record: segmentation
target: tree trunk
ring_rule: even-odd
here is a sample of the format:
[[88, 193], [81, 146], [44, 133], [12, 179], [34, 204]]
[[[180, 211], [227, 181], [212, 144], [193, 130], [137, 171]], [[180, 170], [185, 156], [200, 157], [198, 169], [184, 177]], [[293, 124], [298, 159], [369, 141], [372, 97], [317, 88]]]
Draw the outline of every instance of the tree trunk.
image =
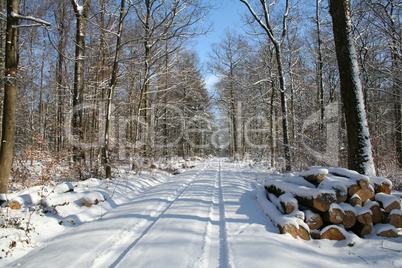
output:
[[341, 91], [341, 96], [344, 108], [346, 120], [348, 145], [348, 168], [369, 176], [375, 176], [375, 169], [372, 155], [369, 132], [364, 103], [362, 88], [359, 76], [359, 71], [353, 37], [350, 7], [350, 0], [329, 0], [330, 6], [330, 13], [332, 17], [333, 25], [333, 30], [340, 77]]
[[60, 19], [57, 24], [58, 24], [58, 30], [57, 32], [58, 36], [57, 53], [56, 74], [56, 105], [57, 109], [56, 118], [56, 151], [61, 153], [62, 149], [64, 140], [63, 139], [63, 132], [62, 128], [64, 124], [64, 103], [65, 87], [64, 83], [63, 70], [65, 57], [66, 37], [65, 20], [66, 12], [65, 7], [59, 3], [57, 12], [60, 17]]
[[266, 33], [273, 45], [275, 50], [275, 55], [278, 74], [280, 89], [280, 94], [282, 117], [282, 125], [283, 143], [285, 162], [285, 167], [286, 171], [291, 171], [291, 157], [289, 139], [289, 135], [287, 113], [286, 87], [285, 80], [285, 74], [283, 69], [282, 56], [282, 43], [283, 39], [286, 35], [287, 31], [287, 18], [289, 14], [290, 9], [289, 4], [289, 0], [286, 0], [285, 7], [285, 11], [283, 15], [282, 21], [283, 25], [282, 31], [279, 39], [276, 38], [270, 20], [270, 14], [268, 6], [267, 0], [261, 0], [260, 3], [263, 10], [263, 17], [259, 16], [254, 10], [248, 0], [239, 0], [246, 5], [249, 11], [254, 18], [261, 27]]
[[[6, 28], [6, 0], [0, 0], [0, 73], [3, 74], [4, 72], [5, 56], [4, 51], [5, 53], [6, 36], [5, 32]], [[2, 121], [3, 105], [3, 101], [1, 98], [0, 103], [0, 130], [2, 127]], [[3, 93], [4, 88], [3, 87], [0, 93], [0, 94], [4, 94]], [[2, 134], [0, 131], [0, 139], [1, 141], [1, 136]], [[1, 144], [0, 142], [0, 146], [1, 148]]]
[[[83, 109], [82, 109], [85, 79], [85, 49], [86, 27], [90, 4], [91, 0], [84, 0], [82, 8], [78, 5], [76, 0], [72, 0], [72, 3], [77, 21], [76, 26], [75, 62], [74, 73], [73, 103], [72, 128], [72, 132], [80, 142], [84, 138], [84, 132]], [[73, 145], [73, 162], [82, 162], [84, 159], [84, 153], [82, 148], [79, 148], [79, 145]]]
[[16, 78], [18, 65], [18, 28], [14, 27], [14, 26], [18, 25], [18, 19], [11, 14], [18, 14], [18, 0], [7, 0], [7, 17], [6, 40], [5, 69], [4, 98], [2, 128], [2, 134], [0, 154], [0, 193], [8, 193], [8, 186], [12, 164], [15, 126], [16, 96], [17, 82]]
[[119, 56], [121, 48], [121, 38], [123, 27], [123, 22], [125, 15], [125, 0], [121, 0], [120, 14], [119, 21], [115, 51], [115, 55], [112, 69], [112, 73], [111, 78], [109, 84], [107, 95], [106, 119], [105, 126], [105, 132], [104, 137], [105, 141], [103, 153], [103, 163], [105, 167], [106, 178], [111, 179], [111, 175], [110, 150], [110, 134], [111, 114], [113, 95], [117, 82], [118, 65], [119, 61]]
[[318, 95], [320, 110], [320, 118], [322, 122], [320, 124], [320, 132], [323, 128], [323, 125], [325, 117], [324, 93], [324, 89], [323, 68], [322, 43], [321, 32], [320, 11], [320, 2], [323, 0], [316, 0], [316, 11], [317, 43], [317, 79]]

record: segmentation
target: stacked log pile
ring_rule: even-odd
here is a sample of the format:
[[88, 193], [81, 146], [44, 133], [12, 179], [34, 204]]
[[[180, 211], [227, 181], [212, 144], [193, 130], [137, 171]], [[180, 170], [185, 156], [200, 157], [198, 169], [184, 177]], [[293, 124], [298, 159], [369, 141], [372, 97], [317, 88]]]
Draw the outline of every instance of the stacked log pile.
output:
[[281, 233], [288, 233], [294, 237], [299, 237], [307, 240], [311, 238], [320, 239], [345, 240], [350, 230], [361, 237], [373, 234], [385, 237], [398, 237], [398, 228], [402, 228], [402, 214], [400, 198], [391, 194], [392, 184], [388, 179], [375, 177], [371, 178], [343, 168], [325, 168], [313, 167], [309, 170], [295, 174], [287, 174], [281, 177], [267, 179], [265, 183], [264, 188], [260, 187], [257, 192], [257, 199], [266, 214], [279, 229]]

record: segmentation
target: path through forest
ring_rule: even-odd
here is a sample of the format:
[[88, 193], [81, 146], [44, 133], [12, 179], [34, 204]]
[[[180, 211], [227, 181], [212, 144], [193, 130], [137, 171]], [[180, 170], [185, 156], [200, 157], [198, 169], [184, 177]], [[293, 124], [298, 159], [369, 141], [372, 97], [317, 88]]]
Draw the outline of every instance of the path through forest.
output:
[[368, 241], [356, 238], [355, 247], [347, 247], [348, 241], [304, 241], [294, 239], [287, 235], [279, 235], [277, 230], [257, 205], [255, 194], [255, 184], [269, 173], [252, 171], [244, 165], [219, 159], [213, 159], [201, 163], [195, 168], [173, 177], [166, 182], [150, 188], [135, 198], [110, 210], [98, 220], [73, 227], [63, 234], [51, 239], [45, 244], [10, 264], [11, 267], [190, 267], [277, 267], [348, 267], [351, 263], [355, 267], [362, 267], [384, 265], [392, 267], [402, 264], [402, 257], [397, 252], [379, 248], [398, 248], [400, 240], [394, 242], [376, 239]]

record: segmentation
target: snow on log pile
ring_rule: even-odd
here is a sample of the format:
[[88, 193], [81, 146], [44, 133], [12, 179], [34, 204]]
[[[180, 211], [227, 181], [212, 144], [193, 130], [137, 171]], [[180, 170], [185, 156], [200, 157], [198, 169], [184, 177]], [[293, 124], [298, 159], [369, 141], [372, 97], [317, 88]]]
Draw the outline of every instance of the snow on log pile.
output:
[[363, 238], [371, 234], [386, 237], [398, 237], [398, 228], [402, 228], [402, 220], [401, 199], [391, 194], [392, 184], [390, 180], [384, 178], [363, 176], [354, 171], [341, 168], [330, 168], [312, 167], [310, 170], [294, 174], [290, 173], [282, 176], [267, 179], [262, 187], [257, 189], [257, 199], [264, 212], [279, 229], [280, 233], [288, 233], [295, 238], [300, 237], [307, 240], [311, 238], [319, 239], [342, 240], [346, 239], [348, 232], [352, 232]]

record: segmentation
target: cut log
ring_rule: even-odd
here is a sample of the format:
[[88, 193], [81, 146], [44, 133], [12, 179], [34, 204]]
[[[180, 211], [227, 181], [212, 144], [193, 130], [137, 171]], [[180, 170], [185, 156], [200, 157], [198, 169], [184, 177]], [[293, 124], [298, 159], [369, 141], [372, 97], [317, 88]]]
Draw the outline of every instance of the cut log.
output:
[[362, 224], [367, 225], [372, 224], [372, 213], [370, 209], [368, 208], [357, 206], [355, 207], [356, 213], [356, 218], [357, 222]]
[[276, 226], [279, 228], [280, 234], [290, 234], [293, 238], [297, 238], [298, 236], [298, 229], [295, 225], [289, 224], [287, 224], [283, 226], [279, 225]]
[[379, 202], [383, 208], [385, 212], [390, 212], [394, 209], [401, 209], [400, 200], [399, 198], [395, 196], [382, 193], [379, 193], [375, 195], [375, 200]]
[[361, 188], [357, 183], [358, 182], [354, 183], [348, 187], [348, 195], [351, 196], [352, 196], [358, 192]]
[[370, 235], [373, 229], [373, 225], [371, 224], [364, 224], [357, 222], [351, 229], [355, 234], [362, 238], [368, 235]]
[[356, 209], [349, 204], [345, 203], [340, 203], [340, 204], [343, 209], [344, 213], [344, 217], [342, 223], [342, 224], [346, 230], [347, 229], [352, 228], [356, 223]]
[[329, 180], [337, 182], [341, 185], [342, 185], [347, 188], [347, 193], [349, 196], [353, 196], [357, 191], [361, 189], [361, 188], [356, 180], [347, 178], [345, 177], [336, 176], [332, 174], [328, 174], [324, 179], [324, 181], [328, 179]]
[[332, 225], [325, 227], [321, 232], [320, 237], [321, 239], [338, 240], [345, 240], [346, 238], [345, 233], [346, 235], [346, 231], [341, 227], [336, 225]]
[[331, 189], [335, 191], [337, 200], [336, 199], [336, 203], [340, 203], [346, 201], [348, 197], [348, 189], [344, 183], [345, 182], [340, 181], [335, 178], [328, 176], [323, 179], [317, 187], [319, 189]]
[[297, 175], [302, 177], [309, 182], [315, 185], [318, 185], [324, 178], [328, 174], [328, 170], [326, 169], [312, 169], [302, 172], [298, 173]]
[[341, 206], [335, 203], [333, 203], [332, 205], [331, 203], [329, 210], [326, 212], [325, 212], [322, 214], [325, 221], [335, 224], [339, 224], [343, 222], [344, 214], [344, 212]]
[[322, 227], [323, 225], [323, 220], [320, 214], [312, 212], [311, 210], [304, 210], [305, 216], [305, 221], [311, 230], [316, 230]]
[[267, 192], [267, 194], [268, 200], [272, 202], [278, 209], [281, 213], [285, 213], [284, 209], [281, 204], [278, 197], [273, 194]]
[[362, 202], [366, 202], [364, 201], [371, 199], [375, 196], [375, 194], [374, 190], [371, 185], [369, 185], [365, 182], [363, 182], [367, 185], [364, 187], [360, 187], [360, 189], [354, 194], [357, 195], [358, 195], [362, 201]]
[[379, 203], [375, 201], [367, 200], [366, 202], [365, 200], [363, 207], [368, 208], [371, 210], [372, 216], [372, 220], [374, 224], [377, 224], [382, 222], [383, 217], [383, 213], [382, 211]]
[[336, 196], [335, 191], [326, 189], [322, 189], [310, 188], [289, 183], [278, 180], [267, 180], [265, 184], [265, 189], [269, 192], [279, 196], [285, 193], [291, 193], [297, 200], [299, 204], [302, 204], [310, 208], [313, 208], [322, 212], [327, 211], [332, 203], [336, 202]]
[[99, 192], [91, 192], [93, 193], [86, 194], [83, 199], [83, 205], [87, 207], [91, 207], [92, 205], [96, 205], [100, 203], [105, 201], [104, 196]]
[[[352, 181], [352, 185], [348, 185], [349, 195], [351, 196], [359, 192], [359, 190], [364, 189], [370, 188], [370, 178], [367, 176], [360, 174], [355, 171], [349, 170], [342, 168], [329, 168], [328, 171], [332, 174], [336, 176], [345, 177], [351, 180]], [[368, 199], [372, 198], [374, 196], [368, 197], [371, 195], [371, 191], [367, 191], [363, 190], [359, 195], [363, 200], [363, 202]], [[374, 193], [374, 189], [372, 189], [373, 191]], [[358, 188], [360, 187], [361, 189]]]
[[320, 239], [321, 237], [321, 231], [319, 230], [310, 230], [310, 235], [312, 239]]
[[342, 168], [327, 168], [329, 172], [330, 173], [336, 176], [339, 176], [349, 178], [355, 180], [359, 182], [361, 181], [365, 181], [368, 183], [370, 182], [370, 178], [369, 177], [358, 173], [358, 172]]
[[305, 240], [304, 231], [299, 231], [300, 227], [301, 226], [309, 232], [308, 226], [304, 222], [297, 218], [287, 216], [282, 214], [278, 209], [272, 202], [268, 200], [266, 190], [261, 187], [257, 187], [257, 201], [264, 212], [271, 220], [275, 226], [277, 226], [281, 234], [289, 233], [293, 238], [300, 237]]
[[395, 238], [398, 237], [398, 232], [396, 228], [390, 224], [378, 224], [374, 226], [374, 228], [376, 235], [383, 237], [391, 238]]
[[287, 173], [289, 174], [285, 174], [282, 178], [281, 176], [281, 181], [282, 181], [294, 184], [301, 186], [304, 186], [310, 188], [316, 188], [316, 185], [313, 184], [304, 179], [303, 177], [299, 176], [295, 176], [295, 175], [291, 173]]
[[311, 239], [309, 230], [307, 227], [307, 230], [304, 226], [300, 225], [299, 226], [299, 227], [297, 231], [297, 236], [304, 240], [309, 240]]
[[22, 208], [23, 204], [23, 202], [19, 199], [14, 199], [10, 201], [7, 206], [11, 209], [14, 210], [20, 210]]
[[399, 210], [395, 209], [391, 211], [389, 215], [389, 223], [395, 227], [398, 228], [402, 228], [402, 210]]
[[369, 188], [370, 184], [370, 183], [369, 179], [368, 181], [364, 179], [359, 179], [361, 180], [357, 180], [358, 183], [361, 188]]
[[296, 209], [291, 213], [286, 215], [293, 217], [295, 217], [302, 220], [303, 221], [305, 221], [305, 214], [304, 212], [297, 209]]
[[371, 177], [370, 179], [370, 183], [374, 188], [374, 190], [376, 194], [379, 193], [391, 194], [392, 184], [392, 183], [389, 179], [377, 177]]
[[363, 204], [362, 200], [361, 199], [358, 195], [354, 194], [356, 195], [351, 196], [348, 201], [348, 203], [354, 207], [357, 206], [362, 206]]
[[298, 203], [296, 199], [290, 193], [286, 193], [284, 194], [279, 196], [279, 201], [283, 209], [286, 214], [289, 214], [293, 212], [298, 209]]

